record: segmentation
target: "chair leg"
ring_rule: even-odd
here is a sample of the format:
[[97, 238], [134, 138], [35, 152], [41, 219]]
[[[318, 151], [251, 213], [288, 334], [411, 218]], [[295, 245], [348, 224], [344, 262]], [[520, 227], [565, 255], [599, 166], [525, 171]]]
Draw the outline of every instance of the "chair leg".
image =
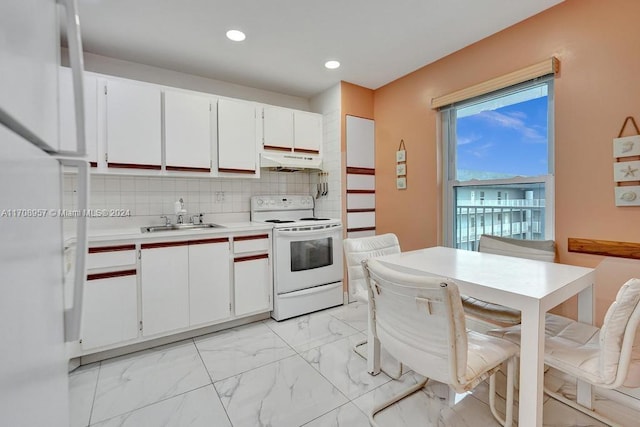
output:
[[[388, 376], [393, 379], [398, 379], [402, 376], [403, 372], [403, 364], [400, 362], [398, 362], [396, 371], [392, 372], [387, 371], [382, 365], [382, 361], [380, 361], [380, 371], [384, 373]], [[364, 359], [368, 359], [366, 353], [359, 348], [368, 343], [366, 339], [354, 344], [353, 351]]]
[[422, 389], [426, 385], [429, 380], [427, 377], [426, 379], [420, 382], [401, 393], [395, 396], [389, 400], [382, 403], [373, 408], [373, 409], [369, 416], [369, 421], [371, 426], [375, 427], [379, 427], [374, 418], [377, 413], [381, 411], [414, 393]]
[[499, 415], [495, 407], [495, 397], [496, 393], [495, 386], [496, 374], [491, 375], [489, 382], [490, 389], [489, 392], [490, 407], [492, 414], [501, 425], [505, 427], [511, 427], [513, 422], [513, 412], [514, 390], [514, 362], [515, 358], [510, 358], [507, 363], [506, 403], [505, 412], [506, 410], [505, 419], [504, 419]]
[[620, 424], [603, 415], [599, 414], [592, 409], [587, 408], [567, 398], [560, 393], [552, 391], [546, 387], [544, 387], [544, 393], [548, 395], [552, 398], [573, 408], [585, 414], [590, 417], [602, 422], [612, 427], [625, 427]]

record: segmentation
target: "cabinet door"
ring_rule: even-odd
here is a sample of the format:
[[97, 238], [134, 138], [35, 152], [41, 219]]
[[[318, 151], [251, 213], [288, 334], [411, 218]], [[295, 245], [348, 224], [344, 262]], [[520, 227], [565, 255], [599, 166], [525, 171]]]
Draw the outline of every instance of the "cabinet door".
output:
[[137, 338], [138, 332], [137, 297], [136, 270], [109, 273], [89, 275], [85, 284], [83, 299], [82, 329], [81, 334], [83, 350], [110, 345]]
[[141, 84], [118, 80], [108, 80], [106, 84], [106, 136], [109, 167], [120, 167], [154, 169], [160, 169], [161, 161], [161, 92], [158, 86], [146, 84]]
[[211, 126], [210, 113], [211, 103], [209, 98], [202, 96], [187, 93], [171, 91], [164, 91], [164, 117], [166, 170], [175, 170], [209, 172], [211, 164]]
[[263, 107], [263, 149], [268, 150], [291, 151], [294, 144], [293, 119], [293, 111], [288, 109], [275, 107]]
[[322, 119], [322, 115], [319, 114], [296, 111], [294, 113], [294, 124], [295, 146], [294, 151], [299, 152], [320, 154], [323, 138]]
[[[60, 90], [59, 95], [60, 117], [60, 150], [73, 151], [77, 150], [77, 143], [74, 100], [73, 95], [73, 88], [71, 70], [65, 67], [61, 67], [59, 71], [59, 78]], [[97, 152], [97, 96], [98, 84], [96, 76], [89, 74], [85, 74], [84, 85], [85, 130], [87, 149], [87, 156], [89, 161], [96, 164], [98, 159]]]
[[189, 256], [187, 242], [171, 242], [173, 243], [143, 244], [141, 254], [141, 282], [143, 335], [147, 336], [188, 327], [189, 323]]
[[200, 241], [190, 241], [189, 246], [189, 288], [190, 310], [190, 325], [197, 325], [230, 317], [230, 250], [229, 239], [208, 239]]
[[261, 254], [252, 256], [234, 258], [234, 281], [235, 315], [237, 316], [270, 310], [271, 283], [270, 279], [269, 258], [268, 254]]
[[225, 172], [255, 174], [257, 165], [256, 156], [256, 125], [255, 106], [249, 102], [235, 101], [224, 99], [219, 99], [218, 104], [218, 172]]

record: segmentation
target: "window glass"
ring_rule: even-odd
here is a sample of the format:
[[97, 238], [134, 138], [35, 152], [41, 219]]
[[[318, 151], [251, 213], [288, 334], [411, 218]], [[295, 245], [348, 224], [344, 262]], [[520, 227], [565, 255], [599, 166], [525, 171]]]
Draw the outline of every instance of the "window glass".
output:
[[481, 234], [486, 234], [525, 239], [553, 239], [553, 233], [553, 174], [553, 79], [548, 77], [446, 108], [442, 111], [445, 149], [445, 230], [449, 246], [477, 251], [477, 243]]

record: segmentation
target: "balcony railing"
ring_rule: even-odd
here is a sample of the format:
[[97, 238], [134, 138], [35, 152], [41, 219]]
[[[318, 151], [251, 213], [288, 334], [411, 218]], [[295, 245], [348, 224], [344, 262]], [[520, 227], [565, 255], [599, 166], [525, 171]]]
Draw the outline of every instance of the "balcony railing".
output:
[[[544, 234], [544, 200], [532, 200], [511, 200], [502, 202], [510, 202], [510, 205], [497, 205], [492, 202], [491, 206], [486, 199], [483, 205], [478, 205], [479, 201], [460, 200], [456, 210], [455, 239], [456, 247], [460, 248], [475, 249], [475, 243], [482, 234], [528, 239], [541, 239]], [[467, 206], [463, 203], [475, 203]]]
[[457, 200], [458, 207], [473, 207], [477, 206], [492, 207], [492, 206], [497, 207], [545, 207], [545, 199], [512, 199], [510, 200], [486, 199], [484, 200]]

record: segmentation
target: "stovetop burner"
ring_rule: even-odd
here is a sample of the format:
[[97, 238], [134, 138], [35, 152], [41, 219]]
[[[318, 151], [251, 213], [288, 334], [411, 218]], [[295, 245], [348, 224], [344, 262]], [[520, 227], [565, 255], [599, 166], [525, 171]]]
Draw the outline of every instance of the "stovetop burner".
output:
[[300, 221], [327, 221], [331, 219], [327, 218], [321, 218], [311, 217], [307, 217], [305, 218], [301, 218]]
[[266, 220], [263, 222], [271, 223], [275, 223], [279, 224], [286, 223], [292, 223], [296, 221], [290, 220], [285, 220], [273, 219], [269, 219], [271, 220]]

